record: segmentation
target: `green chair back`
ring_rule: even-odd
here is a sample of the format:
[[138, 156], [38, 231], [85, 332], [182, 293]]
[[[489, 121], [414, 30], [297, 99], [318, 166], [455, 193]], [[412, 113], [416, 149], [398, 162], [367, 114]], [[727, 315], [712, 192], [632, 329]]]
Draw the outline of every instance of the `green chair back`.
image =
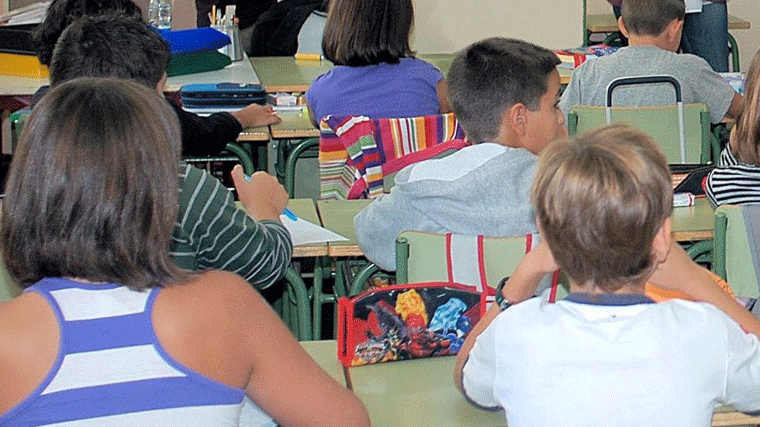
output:
[[[675, 105], [650, 107], [612, 107], [612, 123], [624, 123], [641, 130], [651, 136], [660, 148], [670, 164], [691, 163], [700, 163], [705, 164], [711, 162], [717, 164], [720, 153], [719, 142], [714, 140], [710, 128], [710, 116], [708, 107], [703, 104], [684, 104], [684, 115], [686, 160], [682, 162], [680, 149], [678, 109]], [[606, 118], [605, 107], [577, 105], [571, 108], [568, 114], [568, 132], [571, 137], [584, 134], [607, 124]]]
[[[410, 283], [436, 281], [448, 281], [452, 280], [449, 270], [447, 240], [446, 235], [416, 231], [404, 231], [396, 238], [396, 283]], [[527, 235], [515, 237], [482, 237], [482, 259], [485, 284], [492, 288], [496, 288], [500, 280], [511, 275], [524, 256], [529, 243]], [[479, 263], [480, 255], [477, 251], [471, 255], [472, 263]], [[566, 293], [563, 287], [559, 287], [557, 298], [565, 297]], [[477, 285], [474, 283], [462, 283], [468, 285]], [[547, 279], [545, 287], [551, 283]]]
[[18, 296], [22, 293], [22, 289], [15, 283], [6, 270], [5, 265], [1, 257], [0, 258], [0, 302], [9, 300]]
[[758, 279], [754, 265], [752, 252], [746, 230], [743, 207], [734, 205], [724, 205], [716, 208], [713, 258], [712, 271], [725, 280], [738, 297], [758, 298], [760, 292], [758, 288]]

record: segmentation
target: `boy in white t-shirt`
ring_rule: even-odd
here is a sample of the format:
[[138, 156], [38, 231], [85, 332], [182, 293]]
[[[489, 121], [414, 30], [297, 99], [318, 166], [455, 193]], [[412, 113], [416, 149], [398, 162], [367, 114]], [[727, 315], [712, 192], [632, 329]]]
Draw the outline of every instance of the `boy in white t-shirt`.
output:
[[[572, 426], [710, 426], [714, 405], [724, 403], [745, 411], [760, 410], [760, 322], [720, 288], [704, 269], [693, 262], [671, 237], [672, 189], [667, 163], [649, 137], [630, 128], [612, 125], [571, 141], [554, 142], [542, 152], [531, 194], [543, 243], [527, 255], [497, 295], [497, 302], [473, 330], [458, 355], [455, 377], [457, 386], [472, 403], [485, 408], [504, 408], [509, 427]], [[552, 305], [540, 297], [530, 299], [541, 276], [560, 267], [570, 279], [570, 295]], [[643, 294], [646, 282], [684, 293], [697, 302], [676, 299], [656, 304]]]

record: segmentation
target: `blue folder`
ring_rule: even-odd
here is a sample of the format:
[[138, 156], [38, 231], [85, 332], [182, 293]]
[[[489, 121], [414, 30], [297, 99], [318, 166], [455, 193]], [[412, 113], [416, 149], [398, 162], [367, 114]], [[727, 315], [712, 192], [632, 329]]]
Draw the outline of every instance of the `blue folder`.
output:
[[192, 29], [165, 31], [158, 31], [170, 45], [171, 53], [173, 55], [204, 51], [219, 49], [231, 43], [229, 36], [211, 27], [202, 27]]

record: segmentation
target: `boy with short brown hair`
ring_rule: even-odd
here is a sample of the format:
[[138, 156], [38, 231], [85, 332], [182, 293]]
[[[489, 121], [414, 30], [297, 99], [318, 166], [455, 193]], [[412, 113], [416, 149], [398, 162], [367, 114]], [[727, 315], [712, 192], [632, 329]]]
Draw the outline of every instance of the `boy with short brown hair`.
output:
[[[679, 81], [684, 103], [704, 103], [709, 107], [712, 123], [719, 123], [724, 117], [735, 119], [743, 110], [743, 98], [732, 89], [710, 66], [704, 59], [690, 54], [678, 54], [684, 22], [685, 8], [684, 0], [625, 0], [622, 6], [622, 14], [618, 22], [621, 33], [629, 39], [629, 45], [610, 55], [589, 60], [573, 71], [569, 85], [563, 93], [560, 105], [565, 116], [574, 105], [604, 106], [606, 101], [606, 89], [610, 82], [621, 77], [656, 75], [671, 75]], [[658, 83], [642, 86], [626, 86], [617, 88], [613, 95], [613, 105], [627, 107], [668, 105], [675, 103], [674, 91], [669, 84]]]
[[[509, 427], [562, 426], [709, 426], [714, 405], [719, 401], [745, 411], [760, 410], [760, 349], [758, 345], [760, 322], [720, 288], [704, 269], [693, 262], [671, 237], [672, 186], [666, 161], [647, 135], [621, 125], [598, 130], [573, 141], [557, 141], [543, 151], [531, 192], [542, 242], [534, 251], [528, 253], [498, 295], [496, 303], [468, 337], [459, 353], [455, 375], [458, 388], [477, 406], [505, 409]], [[540, 297], [530, 299], [541, 276], [560, 267], [570, 279], [570, 295], [552, 305]], [[681, 292], [698, 302], [675, 299], [656, 304], [643, 294], [646, 281], [664, 288]]]

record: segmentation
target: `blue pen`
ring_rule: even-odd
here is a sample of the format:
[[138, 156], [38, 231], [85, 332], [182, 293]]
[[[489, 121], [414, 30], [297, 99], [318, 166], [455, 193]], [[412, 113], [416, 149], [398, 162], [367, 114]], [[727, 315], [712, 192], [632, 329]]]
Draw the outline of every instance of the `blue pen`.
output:
[[293, 221], [296, 221], [298, 218], [295, 213], [293, 213], [290, 209], [286, 208], [285, 208], [283, 212], [284, 215], [288, 218]]

